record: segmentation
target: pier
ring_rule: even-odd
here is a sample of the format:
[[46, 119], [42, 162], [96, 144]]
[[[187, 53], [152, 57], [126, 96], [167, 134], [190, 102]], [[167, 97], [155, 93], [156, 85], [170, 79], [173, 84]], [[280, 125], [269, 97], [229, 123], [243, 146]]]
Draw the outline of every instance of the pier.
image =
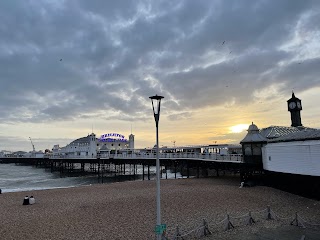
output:
[[[150, 181], [155, 173], [156, 159], [156, 153], [136, 152], [131, 153], [125, 152], [121, 153], [106, 153], [100, 154], [95, 158], [87, 158], [79, 156], [68, 157], [64, 156], [45, 158], [18, 158], [12, 157], [2, 158], [0, 163], [12, 163], [24, 165], [31, 165], [48, 169], [52, 172], [59, 172], [61, 177], [71, 176], [92, 175], [97, 176], [97, 183], [103, 183], [108, 178], [131, 180], [141, 179]], [[160, 162], [160, 169], [162, 178], [168, 178], [168, 171], [176, 178], [178, 173], [187, 178], [192, 177], [201, 178], [199, 177], [218, 176], [223, 175], [226, 171], [246, 176], [254, 171], [260, 171], [257, 166], [243, 162], [243, 156], [240, 154], [228, 154], [192, 152], [163, 152], [159, 154]]]

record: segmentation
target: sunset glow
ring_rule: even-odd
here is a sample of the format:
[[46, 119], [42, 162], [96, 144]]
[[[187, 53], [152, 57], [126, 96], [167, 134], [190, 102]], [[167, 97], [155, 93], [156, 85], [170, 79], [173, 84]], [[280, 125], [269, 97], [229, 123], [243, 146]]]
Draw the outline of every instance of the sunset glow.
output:
[[234, 133], [239, 133], [243, 131], [248, 129], [249, 125], [247, 124], [240, 124], [230, 127], [231, 132]]

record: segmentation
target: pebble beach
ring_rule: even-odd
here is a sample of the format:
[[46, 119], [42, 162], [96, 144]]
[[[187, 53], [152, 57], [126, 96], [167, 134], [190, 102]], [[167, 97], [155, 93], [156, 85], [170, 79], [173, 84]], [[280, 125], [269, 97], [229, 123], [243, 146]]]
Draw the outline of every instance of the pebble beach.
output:
[[[109, 184], [100, 184], [70, 188], [6, 193], [0, 194], [0, 239], [119, 239], [155, 239], [154, 229], [156, 222], [156, 181], [132, 181]], [[257, 186], [249, 188], [239, 188], [239, 181], [237, 177], [224, 176], [216, 178], [161, 180], [161, 205], [162, 223], [166, 224], [168, 229], [175, 229], [177, 225], [182, 229], [191, 229], [199, 224], [205, 219], [210, 223], [217, 222], [225, 217], [227, 213], [231, 216], [240, 216], [249, 212], [259, 211], [264, 209], [268, 206], [279, 215], [285, 217], [293, 216], [297, 212], [308, 222], [320, 225], [320, 201], [313, 200], [268, 187], [262, 186]], [[222, 230], [212, 231], [212, 235], [204, 239], [248, 239], [258, 232], [267, 229], [287, 227], [288, 223], [272, 220], [265, 220], [249, 226], [235, 228], [226, 232]], [[26, 195], [35, 197], [36, 201], [35, 205], [22, 205], [23, 200]], [[299, 227], [290, 226], [295, 229]], [[316, 235], [318, 230], [314, 230]]]

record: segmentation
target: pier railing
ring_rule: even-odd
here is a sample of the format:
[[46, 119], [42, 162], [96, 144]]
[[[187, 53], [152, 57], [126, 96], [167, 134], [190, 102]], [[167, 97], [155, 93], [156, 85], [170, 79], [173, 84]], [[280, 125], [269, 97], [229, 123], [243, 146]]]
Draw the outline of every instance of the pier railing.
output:
[[[160, 153], [159, 156], [160, 160], [163, 159], [185, 159], [196, 160], [209, 161], [230, 162], [242, 162], [243, 158], [242, 154], [232, 154], [222, 155], [215, 153]], [[153, 153], [125, 153], [115, 154], [103, 153], [99, 155], [100, 158], [104, 158], [125, 159], [155, 159], [157, 154]]]
[[[222, 162], [230, 162], [239, 163], [243, 162], [243, 154], [230, 154], [208, 153], [159, 153], [159, 158], [161, 159], [180, 160], [184, 159], [189, 160], [211, 161]], [[40, 158], [60, 159], [98, 159], [96, 158], [105, 159], [156, 159], [156, 153], [151, 153], [135, 152], [131, 153], [124, 152], [120, 153], [100, 153], [96, 156], [78, 155], [65, 155], [61, 154], [57, 155], [46, 155]], [[6, 156], [1, 158], [6, 159], [11, 158], [14, 159], [19, 158], [23, 159], [28, 157]], [[34, 157], [39, 158], [41, 157]]]

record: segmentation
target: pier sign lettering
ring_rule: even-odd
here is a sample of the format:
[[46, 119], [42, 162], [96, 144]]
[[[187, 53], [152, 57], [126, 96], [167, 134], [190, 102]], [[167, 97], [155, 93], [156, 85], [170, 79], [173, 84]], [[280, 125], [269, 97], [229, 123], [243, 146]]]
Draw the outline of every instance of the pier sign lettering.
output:
[[98, 138], [100, 142], [125, 142], [129, 141], [124, 137], [126, 136], [116, 133], [106, 133], [108, 134], [104, 134], [99, 137], [101, 138]]

